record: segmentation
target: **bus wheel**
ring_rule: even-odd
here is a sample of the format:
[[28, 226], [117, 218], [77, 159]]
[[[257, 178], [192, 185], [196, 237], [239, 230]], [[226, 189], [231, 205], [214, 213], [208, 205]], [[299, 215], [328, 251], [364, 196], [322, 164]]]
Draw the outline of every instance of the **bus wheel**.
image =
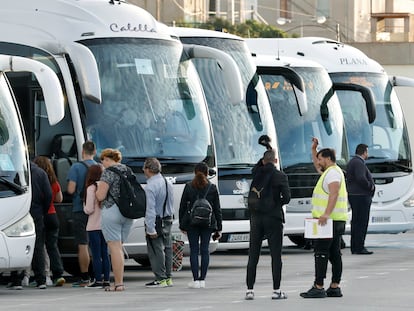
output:
[[[78, 259], [77, 257], [66, 257], [62, 258], [62, 259], [64, 270], [69, 274], [73, 276], [80, 276], [80, 271]], [[94, 276], [93, 270], [92, 259], [91, 260], [89, 267], [89, 275], [90, 275], [92, 279]]]
[[291, 242], [295, 244], [299, 247], [304, 247], [306, 244], [306, 240], [303, 235], [289, 235], [288, 237]]
[[137, 258], [133, 258], [134, 260], [142, 266], [145, 267], [149, 267], [151, 265], [150, 262], [149, 258], [147, 257], [141, 257]]

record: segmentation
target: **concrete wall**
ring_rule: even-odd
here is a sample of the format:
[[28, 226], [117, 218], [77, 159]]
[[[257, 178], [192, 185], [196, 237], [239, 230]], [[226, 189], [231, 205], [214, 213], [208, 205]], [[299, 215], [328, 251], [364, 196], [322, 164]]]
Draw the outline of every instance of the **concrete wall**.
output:
[[[396, 93], [400, 100], [404, 114], [410, 137], [410, 143], [413, 154], [414, 148], [414, 87], [396, 87]], [[388, 65], [384, 67], [386, 71], [390, 75], [397, 75], [402, 76], [409, 77], [414, 79], [414, 65], [397, 66]]]

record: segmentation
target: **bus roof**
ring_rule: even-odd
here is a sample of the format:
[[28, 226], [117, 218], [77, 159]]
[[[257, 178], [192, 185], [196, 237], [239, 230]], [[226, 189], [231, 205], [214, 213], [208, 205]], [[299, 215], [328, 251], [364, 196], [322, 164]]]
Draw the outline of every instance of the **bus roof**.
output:
[[0, 41], [18, 43], [47, 49], [51, 52], [51, 44], [57, 49], [57, 41], [63, 46], [69, 42], [98, 38], [115, 37], [134, 37], [151, 38], [171, 40], [170, 31], [167, 26], [156, 21], [152, 15], [137, 6], [122, 2], [111, 4], [110, 1], [92, 0], [75, 1], [71, 0], [45, 0], [39, 1], [23, 0], [9, 2], [0, 12]]
[[[307, 60], [296, 57], [285, 56], [279, 57], [271, 55], [259, 54], [254, 53], [253, 58], [257, 67], [288, 67], [292, 68], [299, 67], [319, 68], [323, 68], [323, 66], [316, 62], [311, 60]], [[246, 41], [250, 49], [249, 41]]]
[[180, 37], [206, 37], [223, 38], [237, 40], [243, 41], [244, 39], [238, 36], [229, 33], [218, 31], [202, 29], [198, 28], [178, 27], [172, 27], [172, 31], [177, 35]]
[[369, 57], [361, 51], [349, 45], [326, 38], [314, 37], [304, 37], [302, 38], [273, 38], [245, 39], [249, 44], [249, 48], [252, 53], [257, 53], [284, 56], [289, 56], [312, 60], [317, 62], [324, 66], [329, 73], [342, 72], [364, 72], [385, 73], [383, 67], [377, 62]]

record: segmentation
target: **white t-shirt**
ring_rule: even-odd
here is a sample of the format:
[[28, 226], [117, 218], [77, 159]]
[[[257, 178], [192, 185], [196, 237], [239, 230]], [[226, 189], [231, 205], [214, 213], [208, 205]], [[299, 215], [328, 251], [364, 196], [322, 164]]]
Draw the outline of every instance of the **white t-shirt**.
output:
[[336, 169], [330, 169], [325, 176], [323, 183], [323, 188], [326, 193], [329, 193], [329, 188], [328, 186], [330, 183], [337, 182], [341, 183], [342, 179], [342, 176], [340, 172]]

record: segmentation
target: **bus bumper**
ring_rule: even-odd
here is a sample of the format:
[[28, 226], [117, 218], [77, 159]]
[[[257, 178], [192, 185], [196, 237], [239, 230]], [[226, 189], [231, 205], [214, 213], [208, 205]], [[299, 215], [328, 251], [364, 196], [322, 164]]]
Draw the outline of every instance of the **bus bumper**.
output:
[[22, 237], [9, 237], [4, 234], [4, 232], [0, 232], [0, 271], [4, 271], [21, 270], [25, 269], [31, 265], [34, 247], [35, 239], [35, 234], [31, 235]]

